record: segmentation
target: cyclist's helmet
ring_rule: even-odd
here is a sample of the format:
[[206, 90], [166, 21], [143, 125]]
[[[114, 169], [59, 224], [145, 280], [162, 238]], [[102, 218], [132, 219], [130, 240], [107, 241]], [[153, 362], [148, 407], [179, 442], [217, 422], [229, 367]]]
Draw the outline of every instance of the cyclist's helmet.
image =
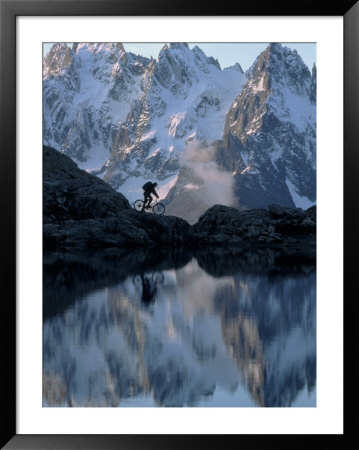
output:
[[157, 186], [157, 182], [155, 182], [154, 181], [153, 186]]

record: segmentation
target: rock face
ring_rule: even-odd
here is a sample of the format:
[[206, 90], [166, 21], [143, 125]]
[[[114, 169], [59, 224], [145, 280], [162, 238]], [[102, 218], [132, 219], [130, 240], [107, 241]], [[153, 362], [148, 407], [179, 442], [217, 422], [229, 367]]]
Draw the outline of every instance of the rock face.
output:
[[134, 211], [125, 197], [111, 188], [107, 183], [97, 177], [79, 169], [71, 159], [55, 150], [44, 146], [44, 161], [43, 220], [44, 224], [43, 233], [45, 250], [76, 247], [81, 248], [152, 245], [157, 244], [175, 244], [183, 243], [189, 231], [189, 224], [184, 220], [170, 216], [156, 216], [151, 214]]
[[71, 249], [75, 246], [80, 249], [84, 249], [114, 247], [136, 247], [145, 245], [183, 245], [189, 232], [189, 224], [185, 221], [176, 217], [170, 216], [155, 216], [151, 214], [137, 212], [133, 210], [125, 210], [117, 217], [112, 217], [100, 219], [88, 219], [58, 223], [44, 225], [44, 239], [47, 250], [65, 248]]
[[116, 217], [121, 211], [130, 209], [130, 205], [127, 199], [121, 194], [115, 191], [106, 183], [97, 177], [79, 169], [72, 159], [49, 147], [43, 147], [43, 213], [44, 223], [62, 222], [68, 220], [97, 219], [111, 216]]
[[197, 246], [205, 245], [226, 244], [235, 245], [245, 248], [267, 248], [276, 249], [283, 255], [298, 257], [302, 256], [314, 259], [316, 254], [316, 207], [314, 206], [304, 211], [298, 208], [287, 208], [275, 205], [270, 205], [269, 209], [255, 209], [247, 211], [242, 211], [221, 205], [215, 205], [204, 213], [196, 224], [192, 226], [193, 241]]
[[290, 207], [298, 207], [307, 208], [315, 203], [316, 197], [316, 70], [314, 66], [312, 75], [296, 52], [277, 44], [272, 44], [259, 56], [247, 74], [249, 79], [232, 105], [227, 115], [224, 129], [223, 144], [219, 145], [217, 156], [220, 164], [234, 172], [236, 195], [239, 199], [242, 207], [261, 208], [275, 203]]
[[54, 44], [44, 60], [43, 67], [43, 131], [44, 143], [68, 155], [83, 168], [95, 169], [101, 167], [108, 158], [116, 135], [119, 129], [118, 122], [125, 119], [131, 107], [132, 101], [140, 95], [142, 76], [150, 60], [126, 52], [121, 44], [100, 43], [74, 44], [72, 50], [64, 43]]
[[[265, 51], [261, 53], [253, 65], [245, 74], [247, 81], [232, 103], [226, 115], [222, 138], [210, 145], [216, 149], [211, 158], [231, 178], [234, 201], [226, 194], [220, 203], [233, 207], [238, 200], [240, 209], [265, 208], [274, 203], [289, 207], [299, 207], [306, 209], [316, 202], [316, 69], [314, 65], [312, 75], [297, 53], [279, 44], [270, 44]], [[181, 185], [180, 175], [177, 182], [169, 193], [167, 199], [174, 204], [177, 196], [187, 195], [186, 188]], [[192, 190], [201, 188], [201, 183], [191, 180]], [[221, 175], [218, 171], [215, 179], [219, 180]], [[202, 174], [202, 182], [206, 180], [206, 174]], [[197, 201], [192, 201], [194, 207]]]

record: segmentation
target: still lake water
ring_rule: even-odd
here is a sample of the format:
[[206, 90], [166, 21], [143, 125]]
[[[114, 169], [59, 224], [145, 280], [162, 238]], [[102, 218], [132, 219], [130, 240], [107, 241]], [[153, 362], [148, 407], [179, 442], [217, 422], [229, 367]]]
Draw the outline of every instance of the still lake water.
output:
[[44, 273], [43, 374], [43, 406], [136, 407], [178, 406], [203, 407], [229, 406], [234, 407], [277, 407], [316, 406], [316, 278], [315, 267], [298, 267], [288, 270], [274, 266], [248, 265], [241, 259], [206, 255], [185, 258], [180, 263], [161, 264], [161, 257], [153, 264], [137, 264], [138, 269], [131, 270], [122, 258], [90, 265], [88, 258], [82, 263], [71, 261], [61, 262], [57, 256], [49, 255]]

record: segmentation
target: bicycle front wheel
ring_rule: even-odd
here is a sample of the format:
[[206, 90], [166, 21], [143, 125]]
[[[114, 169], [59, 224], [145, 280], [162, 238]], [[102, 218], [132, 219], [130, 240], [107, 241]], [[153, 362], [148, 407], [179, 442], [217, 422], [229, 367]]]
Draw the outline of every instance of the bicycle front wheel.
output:
[[142, 287], [142, 283], [141, 276], [139, 275], [135, 275], [132, 277], [132, 281], [133, 285], [137, 288], [141, 288]]
[[133, 206], [136, 211], [141, 211], [143, 206], [143, 200], [139, 199], [134, 202]]
[[165, 206], [161, 203], [157, 203], [153, 205], [152, 209], [154, 214], [161, 215], [165, 212]]

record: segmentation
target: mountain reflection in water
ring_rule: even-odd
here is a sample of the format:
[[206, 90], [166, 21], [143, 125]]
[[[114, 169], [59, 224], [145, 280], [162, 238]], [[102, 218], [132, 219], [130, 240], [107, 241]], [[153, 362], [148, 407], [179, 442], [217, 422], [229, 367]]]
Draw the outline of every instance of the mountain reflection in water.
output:
[[43, 406], [272, 406], [296, 406], [299, 398], [301, 406], [315, 406], [316, 364], [316, 281], [315, 266], [278, 264], [274, 254], [244, 255], [221, 251], [192, 254], [141, 250], [136, 252], [119, 254], [113, 251], [76, 256], [44, 254], [43, 396]]

